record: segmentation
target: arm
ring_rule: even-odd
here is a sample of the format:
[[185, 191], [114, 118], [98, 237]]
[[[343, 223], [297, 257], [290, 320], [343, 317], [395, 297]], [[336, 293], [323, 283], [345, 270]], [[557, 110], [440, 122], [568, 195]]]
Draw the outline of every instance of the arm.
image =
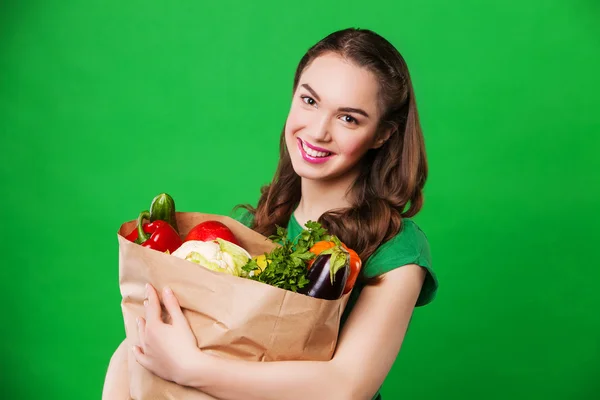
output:
[[124, 340], [118, 347], [110, 360], [104, 383], [102, 395], [102, 400], [130, 400], [127, 350], [126, 344], [126, 340]]
[[[255, 362], [219, 358], [202, 353], [197, 347], [179, 350], [179, 358], [188, 353], [187, 360], [182, 363], [160, 366], [176, 346], [180, 346], [183, 333], [162, 348], [156, 339], [168, 333], [161, 329], [170, 325], [164, 325], [149, 333], [143, 321], [141, 325], [144, 350], [136, 346], [134, 353], [141, 364], [163, 378], [173, 380], [182, 385], [195, 387], [201, 391], [223, 400], [276, 400], [315, 399], [326, 398], [330, 400], [364, 399], [369, 400], [381, 385], [393, 364], [399, 351], [425, 276], [424, 269], [415, 265], [408, 265], [387, 273], [379, 285], [365, 287], [342, 331], [333, 359], [326, 362], [305, 361]], [[174, 319], [172, 330], [180, 329], [185, 319], [173, 295], [165, 295], [165, 306]], [[158, 301], [153, 292], [149, 297], [149, 304]]]

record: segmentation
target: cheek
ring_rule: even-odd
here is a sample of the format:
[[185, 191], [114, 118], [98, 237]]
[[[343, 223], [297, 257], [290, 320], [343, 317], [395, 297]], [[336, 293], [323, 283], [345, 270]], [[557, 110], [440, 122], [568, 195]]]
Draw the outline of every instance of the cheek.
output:
[[360, 157], [368, 150], [369, 146], [369, 141], [361, 139], [357, 140], [353, 140], [350, 138], [339, 144], [340, 148], [346, 157], [352, 158], [356, 158]]
[[290, 112], [286, 121], [286, 135], [292, 136], [299, 130], [306, 125], [306, 121], [303, 121], [302, 112], [298, 110], [292, 109]]
[[297, 140], [296, 135], [301, 129], [301, 125], [299, 122], [296, 113], [290, 112], [286, 121], [285, 128], [285, 138], [286, 144], [288, 148], [288, 151], [296, 146]]

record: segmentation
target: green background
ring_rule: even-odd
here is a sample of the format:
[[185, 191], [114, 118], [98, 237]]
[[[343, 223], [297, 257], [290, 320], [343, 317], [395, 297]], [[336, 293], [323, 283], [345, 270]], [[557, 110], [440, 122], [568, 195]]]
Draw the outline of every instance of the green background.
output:
[[179, 210], [226, 213], [237, 203], [257, 201], [259, 187], [270, 179], [277, 162], [278, 136], [288, 111], [294, 68], [308, 47], [332, 31], [350, 26], [375, 29], [399, 48], [411, 68], [432, 171], [426, 189], [426, 206], [416, 219], [428, 236], [441, 286], [436, 302], [416, 312], [402, 351], [383, 387], [384, 399], [598, 399], [600, 354], [598, 222], [600, 198], [599, 177], [600, 6], [595, 1], [393, 1], [300, 2], [260, 5], [245, 3], [93, 0], [19, 2], [11, 0], [0, 3], [0, 178], [3, 314], [1, 350], [3, 399], [99, 399], [107, 363], [124, 334], [120, 306], [116, 231], [122, 222], [135, 218], [156, 194], [165, 191], [174, 196]]

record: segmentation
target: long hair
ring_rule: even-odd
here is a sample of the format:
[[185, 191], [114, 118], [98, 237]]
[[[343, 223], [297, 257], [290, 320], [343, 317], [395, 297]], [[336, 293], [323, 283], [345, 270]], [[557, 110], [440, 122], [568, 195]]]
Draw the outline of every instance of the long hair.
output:
[[[379, 246], [397, 234], [402, 227], [402, 218], [415, 216], [423, 206], [423, 191], [428, 171], [424, 141], [418, 115], [414, 92], [407, 65], [398, 51], [384, 38], [370, 30], [350, 28], [332, 33], [310, 48], [300, 61], [295, 73], [292, 93], [295, 93], [300, 77], [307, 66], [316, 58], [325, 53], [335, 53], [375, 74], [379, 84], [379, 107], [383, 112], [378, 127], [378, 134], [389, 128], [393, 129], [389, 139], [379, 148], [369, 150], [362, 160], [363, 168], [350, 189], [353, 203], [349, 208], [331, 210], [321, 215], [318, 221], [332, 234], [336, 235], [348, 246], [356, 251], [364, 263]], [[261, 188], [261, 194], [256, 208], [249, 205], [239, 205], [254, 214], [253, 229], [266, 236], [273, 234], [277, 225], [286, 226], [301, 197], [301, 180], [294, 170], [285, 141], [285, 125], [280, 140], [280, 157], [274, 177], [271, 183]]]

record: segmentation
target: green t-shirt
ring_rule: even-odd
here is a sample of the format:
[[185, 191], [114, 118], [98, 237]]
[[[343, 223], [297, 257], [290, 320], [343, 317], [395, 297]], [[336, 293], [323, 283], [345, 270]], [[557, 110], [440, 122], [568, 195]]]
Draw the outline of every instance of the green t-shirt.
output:
[[[438, 282], [432, 266], [429, 243], [424, 233], [415, 222], [408, 218], [404, 218], [401, 231], [394, 237], [380, 246], [376, 250], [362, 266], [362, 274], [367, 278], [372, 278], [408, 264], [416, 264], [426, 269], [427, 274], [417, 301], [416, 306], [422, 306], [428, 304], [434, 299], [438, 286]], [[341, 329], [356, 303], [365, 285], [357, 281], [348, 301], [347, 305], [341, 320]], [[287, 237], [291, 240], [297, 236], [303, 228], [292, 214], [287, 226]], [[252, 225], [254, 216], [243, 208], [233, 217], [248, 227]], [[379, 391], [372, 400], [381, 400]]]

